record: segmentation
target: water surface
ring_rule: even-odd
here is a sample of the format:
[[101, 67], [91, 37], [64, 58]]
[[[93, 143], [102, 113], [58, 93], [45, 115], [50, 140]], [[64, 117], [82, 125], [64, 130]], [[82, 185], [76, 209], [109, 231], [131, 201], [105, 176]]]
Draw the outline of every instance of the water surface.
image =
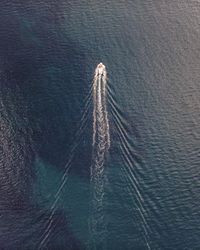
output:
[[[0, 102], [0, 138], [1, 142], [0, 167], [0, 206], [1, 210], [0, 231], [0, 244], [2, 249], [96, 249], [120, 250], [125, 249], [200, 249], [200, 218], [199, 171], [200, 153], [199, 149], [200, 121], [199, 111], [200, 51], [199, 39], [200, 6], [198, 1], [177, 0], [172, 2], [135, 0], [127, 1], [68, 1], [58, 0], [30, 1], [10, 0], [0, 2], [0, 71], [1, 75]], [[104, 163], [104, 192], [102, 204], [103, 224], [102, 236], [104, 244], [99, 244], [98, 238], [94, 241], [90, 230], [91, 206], [92, 201], [90, 168], [92, 163], [93, 101], [90, 96], [95, 68], [99, 62], [103, 62], [108, 72], [106, 104], [107, 103], [111, 145]], [[66, 180], [61, 191], [56, 195], [65, 173]], [[81, 116], [87, 111], [81, 130]], [[85, 104], [89, 97], [89, 105]]]

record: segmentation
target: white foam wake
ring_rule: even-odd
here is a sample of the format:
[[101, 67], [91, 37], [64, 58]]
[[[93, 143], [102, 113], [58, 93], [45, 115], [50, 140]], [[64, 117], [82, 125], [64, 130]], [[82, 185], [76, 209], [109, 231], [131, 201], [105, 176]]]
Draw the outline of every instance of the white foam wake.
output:
[[91, 168], [91, 181], [92, 197], [91, 218], [90, 223], [91, 237], [93, 240], [92, 249], [99, 248], [96, 246], [105, 240], [103, 236], [106, 229], [104, 221], [103, 205], [104, 187], [105, 180], [104, 171], [104, 165], [106, 154], [110, 146], [110, 141], [109, 124], [107, 112], [106, 97], [106, 93], [107, 75], [106, 68], [101, 62], [96, 68], [93, 83], [93, 154]]

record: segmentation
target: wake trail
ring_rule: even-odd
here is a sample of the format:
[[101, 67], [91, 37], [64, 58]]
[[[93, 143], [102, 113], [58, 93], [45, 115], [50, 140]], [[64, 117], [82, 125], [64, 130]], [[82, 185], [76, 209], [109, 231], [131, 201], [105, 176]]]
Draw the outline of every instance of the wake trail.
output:
[[104, 208], [103, 204], [105, 179], [104, 166], [106, 155], [110, 147], [110, 137], [108, 115], [107, 111], [106, 98], [107, 73], [104, 65], [101, 63], [96, 67], [93, 83], [93, 144], [92, 162], [90, 171], [91, 193], [91, 198], [92, 202], [91, 207], [91, 214], [89, 228], [90, 226], [91, 240], [91, 245], [92, 249], [102, 248], [103, 244], [105, 247], [105, 238], [106, 226], [104, 218]]

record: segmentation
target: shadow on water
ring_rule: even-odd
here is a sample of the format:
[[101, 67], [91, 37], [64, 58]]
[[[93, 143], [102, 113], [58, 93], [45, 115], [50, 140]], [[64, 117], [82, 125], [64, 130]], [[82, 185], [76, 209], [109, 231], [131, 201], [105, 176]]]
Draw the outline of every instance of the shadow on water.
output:
[[[39, 237], [43, 233], [43, 228], [50, 215], [51, 211], [47, 211], [40, 205], [32, 203], [33, 183], [37, 181], [34, 166], [36, 156], [62, 172], [66, 162], [81, 113], [84, 98], [89, 90], [88, 83], [84, 73], [85, 55], [78, 46], [70, 41], [62, 29], [62, 15], [53, 3], [49, 3], [48, 6], [29, 1], [25, 4], [19, 1], [7, 2], [3, 1], [0, 5], [0, 31], [1, 35], [0, 46], [0, 61], [1, 78], [0, 101], [1, 115], [0, 126], [1, 154], [0, 165], [1, 169], [0, 174], [1, 181], [0, 196], [1, 215], [0, 230], [4, 229], [4, 233], [0, 233], [0, 244], [3, 249], [17, 249], [34, 249]], [[66, 215], [61, 211], [57, 211], [53, 217], [52, 229], [44, 249], [84, 249], [69, 230]], [[82, 153], [76, 161], [76, 174], [87, 174], [89, 162], [86, 158], [81, 161]], [[87, 145], [86, 138], [82, 141]], [[84, 162], [85, 169], [80, 163]]]

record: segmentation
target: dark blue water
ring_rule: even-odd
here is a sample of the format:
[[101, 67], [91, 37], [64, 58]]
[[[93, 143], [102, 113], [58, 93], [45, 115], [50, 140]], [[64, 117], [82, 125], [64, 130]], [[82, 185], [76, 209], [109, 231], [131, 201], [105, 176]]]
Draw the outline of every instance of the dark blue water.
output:
[[[0, 190], [0, 250], [28, 250], [39, 249], [62, 250], [95, 249], [99, 250], [166, 249], [194, 250], [200, 248], [200, 170], [200, 103], [199, 99], [200, 91], [200, 28], [200, 4], [197, 0], [153, 1], [135, 0], [119, 1], [92, 1], [34, 0], [20, 1], [2, 0], [0, 4]], [[106, 66], [108, 77], [107, 83], [109, 90], [106, 98], [109, 121], [111, 146], [104, 162], [103, 187], [100, 214], [98, 208], [92, 207], [91, 180], [93, 121], [93, 102], [90, 95], [94, 73], [97, 64], [102, 61]], [[99, 223], [96, 232], [91, 232], [90, 218], [98, 218]], [[62, 185], [59, 195], [55, 194]]]

